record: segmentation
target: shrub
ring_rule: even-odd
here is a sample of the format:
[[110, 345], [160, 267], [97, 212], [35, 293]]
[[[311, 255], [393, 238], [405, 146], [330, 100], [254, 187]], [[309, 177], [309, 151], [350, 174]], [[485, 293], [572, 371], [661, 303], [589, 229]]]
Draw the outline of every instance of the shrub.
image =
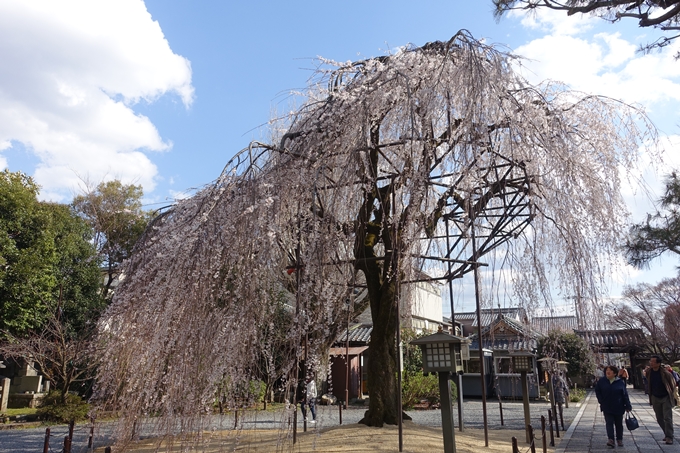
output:
[[569, 401], [572, 402], [578, 402], [584, 400], [586, 394], [586, 390], [581, 388], [577, 388], [579, 389], [571, 389], [570, 392]]
[[[422, 371], [412, 372], [414, 371], [405, 371], [403, 374], [402, 389], [402, 409], [411, 409], [417, 404], [426, 399], [431, 404], [439, 403], [440, 399], [438, 376], [434, 374], [424, 376]], [[455, 383], [451, 381], [451, 386], [452, 398], [455, 400], [457, 393]]]
[[72, 394], [67, 394], [66, 403], [61, 402], [61, 391], [52, 391], [44, 398], [36, 413], [44, 420], [60, 423], [67, 423], [73, 420], [77, 421], [85, 419], [90, 409], [89, 404], [79, 396]]
[[258, 380], [254, 380], [249, 382], [249, 396], [256, 402], [264, 401], [264, 397], [266, 392], [266, 382]]

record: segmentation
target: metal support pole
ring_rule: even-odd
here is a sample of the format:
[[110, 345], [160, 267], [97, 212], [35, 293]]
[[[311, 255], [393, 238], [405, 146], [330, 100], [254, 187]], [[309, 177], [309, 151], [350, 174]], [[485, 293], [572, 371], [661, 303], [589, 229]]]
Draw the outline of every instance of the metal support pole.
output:
[[554, 415], [554, 419], [556, 436], [558, 438], [560, 437], [559, 430], [559, 426], [557, 410], [557, 406], [555, 402], [555, 395], [553, 381], [553, 376], [552, 371], [548, 373], [549, 384], [549, 388], [551, 404], [552, 414]]
[[449, 375], [449, 372], [438, 372], [440, 394], [442, 423], [444, 446], [444, 453], [456, 453], [455, 438], [455, 427], [452, 414], [452, 406]]
[[[296, 327], [299, 327], [299, 320], [301, 297], [300, 293], [301, 281], [301, 227], [300, 206], [300, 202], [298, 201], [297, 211], [298, 215], [297, 224], [297, 243], [295, 251], [296, 292], [295, 295], [296, 302], [295, 311], [295, 321]], [[293, 394], [293, 405], [294, 409], [293, 426], [293, 444], [296, 444], [297, 438], [297, 390], [300, 385], [299, 352], [298, 350], [299, 344], [299, 340], [296, 340], [295, 355], [296, 359], [295, 366], [295, 388]], [[296, 335], [299, 335], [299, 330], [296, 330]]]
[[458, 409], [458, 413], [459, 431], [464, 431], [463, 410], [463, 391], [462, 378], [462, 374], [458, 374], [457, 397]]
[[345, 399], [345, 408], [347, 408], [349, 397], [349, 390], [350, 368], [349, 343], [349, 326], [350, 320], [349, 305], [348, 307], [347, 324], [346, 347], [346, 353], [345, 357], [346, 363], [346, 368]]
[[[463, 400], [462, 379], [462, 375], [458, 373], [457, 386], [457, 397], [458, 417], [459, 431], [464, 431], [463, 412]], [[448, 278], [449, 299], [451, 314], [452, 335], [457, 336], [455, 329], [455, 314], [453, 298], [453, 293], [452, 280]], [[447, 250], [446, 257], [450, 259], [450, 239], [448, 217], [445, 218], [446, 238]], [[452, 269], [452, 264], [449, 260], [448, 265], [448, 271], [450, 276]]]
[[521, 371], [521, 379], [523, 398], [524, 417], [526, 433], [527, 438], [527, 442], [530, 442], [530, 438], [529, 429], [531, 421], [530, 414], [529, 397], [528, 382], [527, 375], [527, 371]]
[[[401, 346], [400, 321], [401, 317], [400, 308], [400, 292], [401, 282], [397, 277], [394, 302], [396, 313], [396, 318], [395, 327], [396, 331], [397, 377], [397, 401], [398, 423], [398, 434], [399, 452], [403, 452], [403, 419], [402, 396], [402, 375]], [[402, 251], [397, 248], [393, 252], [392, 261], [395, 265], [395, 271], [399, 274], [400, 258], [401, 260], [400, 252]], [[391, 204], [390, 206], [392, 218], [395, 214], [395, 192], [391, 189]], [[393, 235], [393, 243], [398, 245], [399, 239], [397, 236], [398, 231], [395, 224], [395, 228], [392, 233]], [[393, 180], [391, 184], [395, 184]]]
[[501, 426], [504, 426], [503, 410], [502, 406], [502, 402], [500, 397], [499, 395], [498, 402], [499, 406], [500, 420]]
[[339, 424], [342, 425], [342, 404], [338, 404], [339, 410]]
[[398, 422], [399, 452], [403, 452], [403, 419], [402, 396], [402, 377], [401, 368], [402, 364], [401, 359], [401, 347], [400, 324], [399, 302], [398, 295], [396, 299], [397, 312], [396, 329], [397, 365], [397, 402]]
[[478, 269], [479, 267], [478, 261], [479, 257], [477, 253], [474, 226], [474, 220], [470, 225], [473, 256], [474, 281], [476, 306], [476, 312], [478, 327], [478, 335], [480, 368], [480, 372], [482, 400], [482, 407], [484, 426], [485, 447], [489, 447], [488, 434], [488, 425], [486, 399], [486, 384], [484, 364], [483, 342], [481, 320], [481, 299], [480, 278]]
[[548, 412], [550, 429], [550, 446], [555, 446], [554, 434], [553, 429], [552, 416], [552, 412], [549, 408]]

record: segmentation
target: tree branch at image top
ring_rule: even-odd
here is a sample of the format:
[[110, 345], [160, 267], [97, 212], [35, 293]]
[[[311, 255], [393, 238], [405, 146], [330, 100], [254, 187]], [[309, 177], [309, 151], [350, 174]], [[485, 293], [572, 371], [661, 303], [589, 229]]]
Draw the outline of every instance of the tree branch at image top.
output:
[[[563, 11], [570, 16], [578, 13], [591, 14], [613, 23], [628, 18], [636, 20], [641, 28], [653, 27], [663, 32], [680, 30], [680, 0], [532, 0], [492, 0], [495, 8], [494, 15], [498, 19], [507, 12], [514, 10], [522, 10], [531, 11], [539, 9], [546, 9]], [[655, 41], [642, 46], [639, 50], [645, 52], [664, 47], [680, 36], [680, 34], [672, 34], [668, 36], [663, 36]], [[680, 54], [675, 54], [677, 59]]]

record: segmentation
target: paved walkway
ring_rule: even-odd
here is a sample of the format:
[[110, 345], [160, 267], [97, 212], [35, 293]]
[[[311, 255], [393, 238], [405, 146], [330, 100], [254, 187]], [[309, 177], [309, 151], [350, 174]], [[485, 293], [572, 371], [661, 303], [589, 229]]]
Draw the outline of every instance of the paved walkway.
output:
[[664, 435], [656, 420], [653, 409], [649, 404], [647, 396], [642, 390], [628, 389], [634, 413], [638, 419], [640, 426], [637, 430], [631, 432], [626, 429], [624, 424], [624, 447], [611, 448], [606, 446], [607, 438], [603, 414], [599, 410], [599, 406], [594, 392], [590, 392], [575, 419], [556, 448], [554, 453], [579, 452], [602, 452], [606, 451], [655, 453], [660, 452], [671, 452], [680, 453], [680, 411], [676, 408], [674, 412], [675, 437], [673, 445], [666, 445], [663, 441]]

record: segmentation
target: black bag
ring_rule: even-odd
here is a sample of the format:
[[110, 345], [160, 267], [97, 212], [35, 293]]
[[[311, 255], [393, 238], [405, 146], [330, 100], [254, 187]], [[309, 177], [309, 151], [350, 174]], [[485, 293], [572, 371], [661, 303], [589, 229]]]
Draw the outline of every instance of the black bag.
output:
[[637, 419], [632, 413], [628, 412], [626, 414], [625, 422], [626, 426], [629, 431], [633, 431], [639, 427], [639, 424]]

